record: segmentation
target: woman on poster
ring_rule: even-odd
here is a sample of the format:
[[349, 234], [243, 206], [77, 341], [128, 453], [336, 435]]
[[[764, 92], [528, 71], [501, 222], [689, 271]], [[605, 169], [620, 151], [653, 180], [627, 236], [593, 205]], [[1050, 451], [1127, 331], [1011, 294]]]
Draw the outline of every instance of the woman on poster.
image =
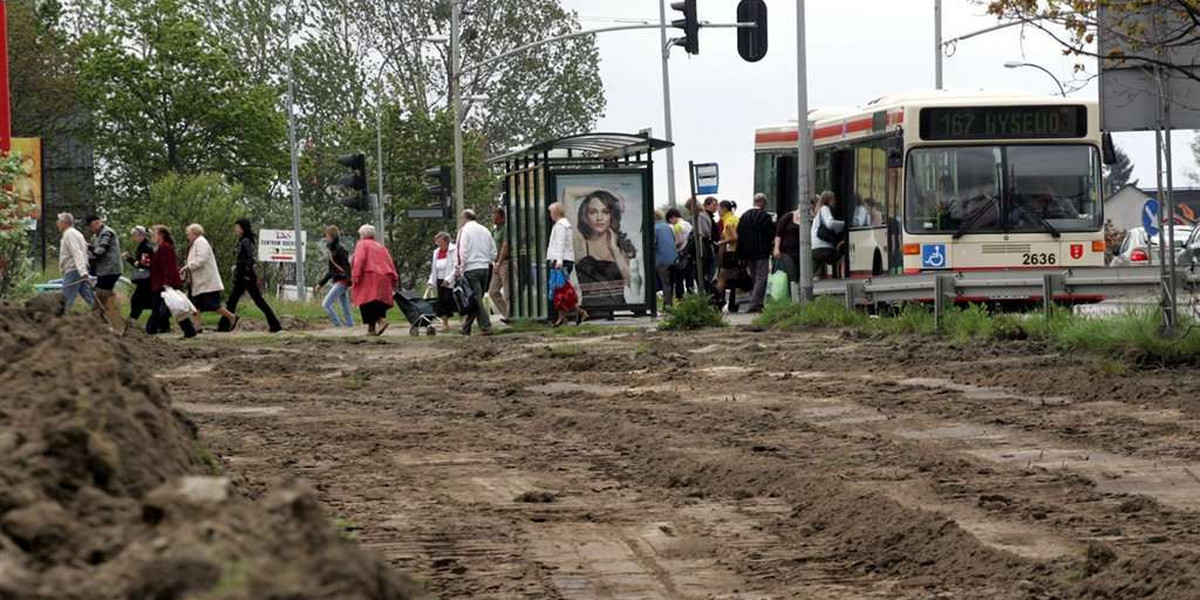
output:
[[625, 290], [630, 281], [630, 264], [637, 254], [637, 250], [633, 243], [621, 229], [621, 221], [623, 210], [620, 200], [610, 192], [596, 189], [580, 201], [577, 217], [577, 233], [574, 243], [575, 267], [583, 301], [588, 306], [617, 306], [625, 304]]

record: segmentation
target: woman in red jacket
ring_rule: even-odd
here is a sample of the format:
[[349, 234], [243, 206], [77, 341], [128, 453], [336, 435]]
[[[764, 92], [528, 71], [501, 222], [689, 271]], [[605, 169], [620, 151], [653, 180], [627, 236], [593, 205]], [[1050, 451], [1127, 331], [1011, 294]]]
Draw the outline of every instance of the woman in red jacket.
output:
[[[170, 331], [171, 312], [162, 297], [162, 292], [169, 287], [176, 290], [182, 290], [183, 284], [172, 237], [168, 228], [162, 225], [156, 225], [152, 228], [152, 237], [155, 249], [150, 262], [150, 291], [153, 298], [153, 308], [145, 330], [149, 334], [166, 333]], [[194, 337], [197, 333], [190, 317], [178, 321], [187, 338]]]
[[352, 296], [356, 305], [360, 307], [363, 322], [367, 323], [369, 335], [381, 336], [388, 327], [386, 313], [394, 303], [393, 299], [398, 277], [393, 260], [387, 248], [375, 240], [375, 228], [370, 225], [363, 225], [359, 230], [360, 240], [356, 246], [352, 266]]

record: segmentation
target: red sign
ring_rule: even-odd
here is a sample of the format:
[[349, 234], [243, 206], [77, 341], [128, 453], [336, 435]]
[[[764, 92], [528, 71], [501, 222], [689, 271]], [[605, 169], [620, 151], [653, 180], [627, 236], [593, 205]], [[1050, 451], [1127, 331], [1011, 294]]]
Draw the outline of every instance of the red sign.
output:
[[1084, 254], [1084, 244], [1072, 244], [1070, 247], [1070, 255], [1073, 259], [1078, 260], [1082, 258]]

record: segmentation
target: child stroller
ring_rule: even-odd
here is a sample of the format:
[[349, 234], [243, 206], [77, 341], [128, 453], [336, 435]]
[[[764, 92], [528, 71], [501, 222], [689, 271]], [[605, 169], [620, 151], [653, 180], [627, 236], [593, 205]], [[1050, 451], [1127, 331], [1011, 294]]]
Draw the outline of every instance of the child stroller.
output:
[[427, 336], [433, 336], [436, 332], [434, 325], [438, 317], [432, 304], [426, 300], [410, 296], [404, 292], [399, 291], [394, 294], [394, 300], [410, 324], [409, 334], [413, 336], [419, 336], [422, 328]]

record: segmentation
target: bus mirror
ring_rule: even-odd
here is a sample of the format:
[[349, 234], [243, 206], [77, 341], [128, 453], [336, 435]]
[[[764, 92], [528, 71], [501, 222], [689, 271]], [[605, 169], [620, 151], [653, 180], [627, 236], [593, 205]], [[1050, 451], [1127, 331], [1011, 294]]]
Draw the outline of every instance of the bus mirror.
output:
[[890, 148], [887, 152], [887, 168], [903, 168], [903, 154], [899, 148]]
[[1118, 162], [1115, 146], [1110, 132], [1105, 132], [1102, 136], [1102, 157], [1104, 165], [1112, 165]]

